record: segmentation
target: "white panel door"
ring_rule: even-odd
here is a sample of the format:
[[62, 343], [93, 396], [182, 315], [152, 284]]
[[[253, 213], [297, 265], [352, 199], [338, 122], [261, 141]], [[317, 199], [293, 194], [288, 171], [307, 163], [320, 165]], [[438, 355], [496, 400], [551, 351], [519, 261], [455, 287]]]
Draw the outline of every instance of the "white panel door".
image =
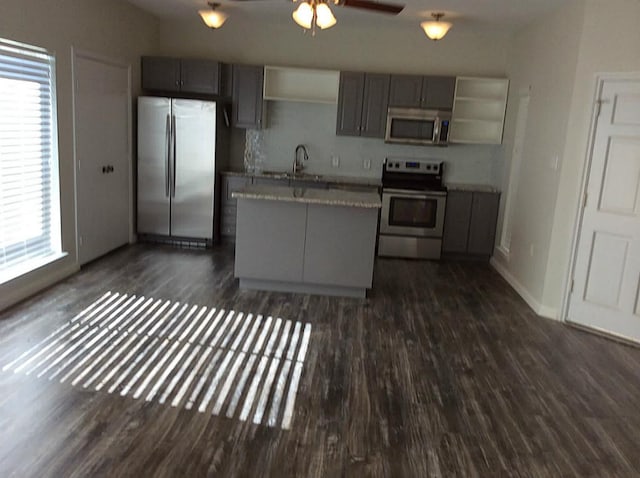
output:
[[587, 190], [587, 200], [584, 208], [575, 265], [573, 291], [570, 298], [568, 320], [592, 328], [633, 340], [640, 341], [640, 219], [640, 81], [607, 80], [603, 84], [600, 98], [601, 108], [596, 125]]
[[74, 59], [74, 81], [76, 161], [77, 165], [76, 183], [77, 199], [78, 257], [80, 264], [88, 262], [120, 246], [129, 242], [130, 212], [130, 87], [128, 66], [118, 65], [76, 52]]

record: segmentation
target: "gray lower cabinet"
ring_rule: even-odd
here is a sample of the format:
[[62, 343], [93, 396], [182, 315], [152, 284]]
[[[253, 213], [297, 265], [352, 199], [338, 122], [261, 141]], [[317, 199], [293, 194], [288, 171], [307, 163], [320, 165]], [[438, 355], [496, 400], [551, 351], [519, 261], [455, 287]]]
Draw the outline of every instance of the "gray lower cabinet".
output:
[[305, 241], [305, 230], [307, 214], [307, 205], [299, 203], [240, 199], [238, 205], [238, 215], [236, 245], [235, 270], [236, 277], [252, 279], [267, 279], [285, 282], [302, 282]]
[[378, 209], [336, 207], [310, 204], [308, 207], [303, 279], [305, 283], [320, 284], [328, 284], [347, 287], [371, 287], [375, 252], [375, 239], [377, 231]]
[[235, 238], [236, 232], [237, 204], [237, 200], [232, 197], [232, 193], [252, 184], [252, 178], [245, 176], [237, 176], [223, 175], [222, 187], [221, 228], [220, 234], [225, 238]]
[[479, 192], [474, 192], [471, 213], [467, 250], [469, 254], [482, 255], [492, 255], [494, 250], [496, 229], [499, 206], [499, 194], [495, 193]]
[[244, 288], [361, 297], [366, 296], [366, 289], [372, 287], [378, 209], [323, 205], [281, 201], [240, 198], [238, 202], [238, 211], [235, 263], [235, 276], [240, 279], [240, 287]]
[[461, 191], [453, 190], [448, 192], [445, 218], [442, 250], [443, 254], [476, 256], [485, 258], [492, 256], [495, 243], [495, 236], [499, 205], [500, 194], [495, 192], [471, 191]]

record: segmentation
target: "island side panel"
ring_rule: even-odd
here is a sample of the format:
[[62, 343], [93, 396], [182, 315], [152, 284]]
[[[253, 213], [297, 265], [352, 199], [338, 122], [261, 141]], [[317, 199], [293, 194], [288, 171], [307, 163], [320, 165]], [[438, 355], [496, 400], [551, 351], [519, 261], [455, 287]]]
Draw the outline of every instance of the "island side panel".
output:
[[235, 264], [235, 278], [266, 279], [278, 281], [298, 282], [302, 281], [306, 215], [306, 204], [278, 201], [238, 198], [237, 209]]
[[378, 209], [370, 208], [328, 206], [309, 204], [307, 215], [306, 241], [304, 265], [304, 283], [329, 284], [337, 286], [368, 288], [372, 287], [373, 269], [375, 254], [375, 244], [377, 231]]

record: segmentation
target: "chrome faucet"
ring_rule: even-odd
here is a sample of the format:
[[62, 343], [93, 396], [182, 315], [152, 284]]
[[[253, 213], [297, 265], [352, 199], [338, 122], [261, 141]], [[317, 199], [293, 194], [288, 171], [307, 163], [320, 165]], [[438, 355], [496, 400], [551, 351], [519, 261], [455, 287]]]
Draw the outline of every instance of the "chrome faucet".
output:
[[299, 154], [298, 154], [301, 149], [303, 153], [303, 161], [307, 161], [309, 158], [307, 150], [305, 146], [301, 144], [298, 144], [295, 149], [293, 165], [293, 173], [294, 175], [303, 170], [304, 168], [303, 162], [298, 159]]

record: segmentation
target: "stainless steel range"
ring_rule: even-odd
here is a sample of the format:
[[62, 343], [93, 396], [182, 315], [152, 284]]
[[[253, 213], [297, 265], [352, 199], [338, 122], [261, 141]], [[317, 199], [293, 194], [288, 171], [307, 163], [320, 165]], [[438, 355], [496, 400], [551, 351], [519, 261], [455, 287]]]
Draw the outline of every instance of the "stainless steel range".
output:
[[382, 206], [378, 248], [378, 256], [431, 259], [440, 259], [447, 191], [442, 182], [444, 163], [430, 160], [403, 159], [387, 158], [383, 167], [382, 184]]

